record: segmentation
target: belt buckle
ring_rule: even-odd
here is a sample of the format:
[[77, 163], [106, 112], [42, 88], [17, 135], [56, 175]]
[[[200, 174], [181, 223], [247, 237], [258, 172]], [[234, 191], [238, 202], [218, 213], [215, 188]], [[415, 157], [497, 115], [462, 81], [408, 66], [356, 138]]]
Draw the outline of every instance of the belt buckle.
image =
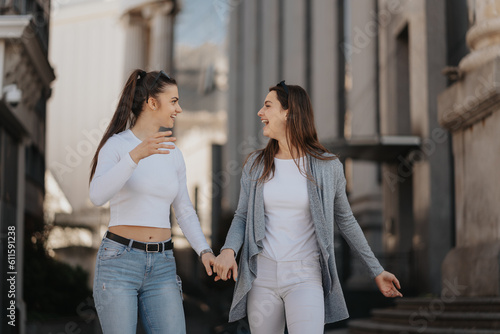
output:
[[[147, 243], [146, 246], [146, 251], [147, 253], [156, 252], [160, 252], [160, 243]], [[150, 251], [149, 246], [156, 246], [156, 250], [151, 250]]]

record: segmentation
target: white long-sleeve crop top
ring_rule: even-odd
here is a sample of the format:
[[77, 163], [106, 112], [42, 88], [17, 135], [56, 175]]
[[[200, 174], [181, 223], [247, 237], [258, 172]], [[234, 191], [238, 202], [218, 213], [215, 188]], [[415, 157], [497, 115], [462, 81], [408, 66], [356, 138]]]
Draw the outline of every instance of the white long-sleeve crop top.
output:
[[186, 181], [186, 170], [184, 161], [181, 151], [177, 147], [171, 150], [170, 154], [155, 154], [143, 159], [137, 165], [132, 159], [129, 152], [142, 142], [128, 129], [109, 138], [99, 152], [96, 170], [90, 185], [89, 198], [95, 205], [100, 206], [110, 201], [110, 219], [109, 226], [124, 225], [131, 225], [149, 227], [170, 228], [170, 205], [172, 204], [180, 228], [193, 248], [198, 254], [209, 247], [201, 228], [199, 220], [189, 198]]

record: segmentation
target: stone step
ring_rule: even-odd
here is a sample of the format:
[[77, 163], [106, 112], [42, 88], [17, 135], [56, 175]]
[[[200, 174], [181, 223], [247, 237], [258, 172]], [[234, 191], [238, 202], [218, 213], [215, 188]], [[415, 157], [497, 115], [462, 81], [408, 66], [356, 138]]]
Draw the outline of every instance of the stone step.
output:
[[396, 299], [396, 305], [397, 309], [424, 310], [444, 310], [447, 312], [500, 312], [500, 298], [496, 297], [476, 297], [472, 298], [460, 297], [446, 297], [429, 298], [400, 298]]
[[461, 328], [497, 329], [500, 334], [500, 313], [492, 312], [449, 312], [440, 308], [432, 309], [421, 309], [409, 310], [392, 308], [386, 309], [376, 309], [372, 311], [372, 316], [371, 320], [374, 322], [391, 324], [406, 325], [421, 327], [429, 326], [436, 327]]
[[471, 328], [467, 329], [451, 328], [445, 328], [425, 326], [416, 326], [382, 323], [378, 323], [368, 320], [351, 320], [349, 323], [349, 334], [423, 334], [496, 334], [500, 334], [500, 329], [479, 329]]

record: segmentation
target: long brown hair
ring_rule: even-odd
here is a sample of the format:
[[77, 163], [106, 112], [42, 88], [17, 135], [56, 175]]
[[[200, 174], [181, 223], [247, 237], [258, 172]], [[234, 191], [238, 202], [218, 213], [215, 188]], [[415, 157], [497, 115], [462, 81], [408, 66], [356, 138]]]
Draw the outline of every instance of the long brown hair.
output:
[[114, 114], [112, 119], [103, 136], [98, 146], [91, 163], [91, 169], [89, 183], [94, 176], [98, 160], [98, 156], [101, 149], [111, 136], [127, 129], [127, 127], [132, 127], [143, 110], [148, 98], [152, 97], [158, 100], [158, 95], [169, 85], [177, 85], [175, 80], [165, 75], [161, 75], [159, 71], [146, 72], [140, 69], [136, 69], [130, 75], [124, 87]]
[[[276, 91], [278, 99], [283, 109], [288, 111], [286, 122], [286, 138], [288, 146], [293, 153], [292, 148], [297, 150], [298, 155], [301, 156], [300, 160], [304, 162], [303, 169], [295, 158], [294, 160], [301, 173], [310, 180], [314, 182], [313, 178], [305, 163], [311, 157], [321, 160], [332, 160], [337, 159], [337, 156], [331, 153], [319, 142], [314, 122], [313, 108], [307, 93], [303, 88], [297, 85], [285, 85], [288, 89], [288, 94], [281, 85], [269, 87], [269, 91]], [[264, 164], [264, 169], [262, 174], [258, 180], [259, 184], [273, 178], [275, 170], [274, 158], [279, 150], [279, 144], [276, 139], [270, 138], [265, 148], [254, 152], [256, 156], [251, 168], [252, 169], [262, 163]]]

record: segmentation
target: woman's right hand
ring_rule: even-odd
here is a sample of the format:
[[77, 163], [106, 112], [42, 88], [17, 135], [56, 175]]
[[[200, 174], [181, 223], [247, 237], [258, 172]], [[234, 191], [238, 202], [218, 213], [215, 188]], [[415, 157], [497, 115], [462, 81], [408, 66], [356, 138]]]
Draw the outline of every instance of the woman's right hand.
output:
[[403, 297], [403, 295], [397, 290], [402, 288], [401, 287], [399, 282], [395, 275], [387, 271], [383, 271], [382, 273], [378, 275], [375, 279], [377, 285], [382, 294], [387, 297]]
[[151, 137], [144, 140], [131, 151], [129, 153], [131, 157], [136, 164], [141, 160], [154, 154], [168, 154], [171, 152], [167, 149], [175, 149], [175, 146], [171, 145], [164, 144], [164, 142], [172, 142], [176, 141], [176, 137], [166, 137], [173, 133], [170, 131], [163, 131], [155, 134]]
[[237, 277], [238, 275], [237, 271], [238, 267], [235, 258], [235, 252], [231, 249], [224, 249], [220, 253], [215, 260], [214, 267], [213, 265], [214, 271], [218, 274], [213, 280], [217, 281], [221, 279], [225, 281], [231, 278], [231, 273], [233, 273], [233, 277], [234, 281], [237, 281]]

